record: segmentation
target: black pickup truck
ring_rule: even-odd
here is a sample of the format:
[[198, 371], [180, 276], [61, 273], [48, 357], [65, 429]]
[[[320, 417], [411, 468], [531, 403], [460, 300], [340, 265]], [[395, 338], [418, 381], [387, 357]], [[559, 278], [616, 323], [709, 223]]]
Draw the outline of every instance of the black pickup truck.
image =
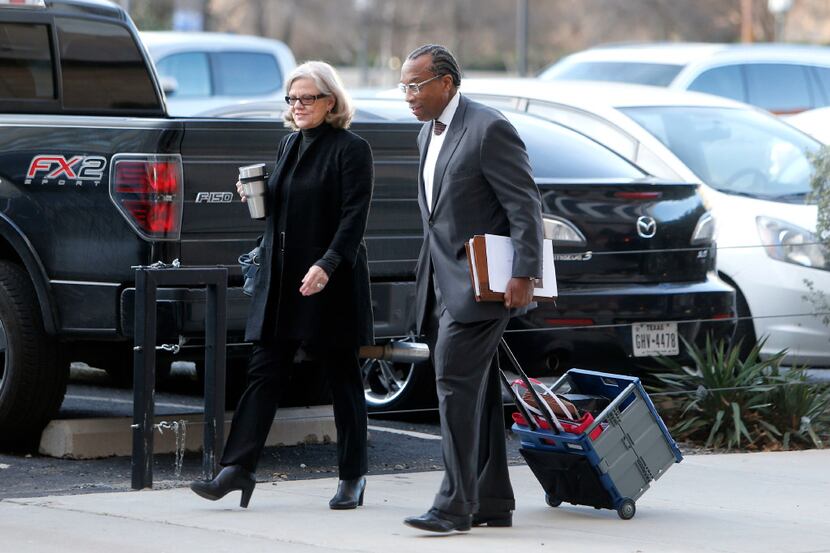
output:
[[[286, 131], [279, 120], [257, 117], [174, 119], [166, 115], [163, 93], [133, 24], [122, 8], [103, 0], [0, 0], [0, 389], [0, 443], [34, 435], [57, 411], [65, 394], [69, 361], [85, 361], [114, 373], [130, 367], [134, 310], [134, 266], [177, 260], [188, 266], [228, 266], [230, 275], [227, 309], [230, 352], [244, 353], [243, 336], [248, 300], [242, 293], [237, 257], [250, 249], [262, 229], [233, 194], [238, 166], [273, 160], [276, 144]], [[654, 339], [668, 354], [683, 353], [677, 338], [729, 337], [734, 329], [734, 291], [714, 276], [714, 248], [706, 212], [693, 184], [657, 182], [603, 147], [562, 126], [514, 113], [510, 118], [526, 142], [544, 200], [546, 228], [555, 236], [560, 300], [511, 323], [512, 338], [535, 372], [596, 355], [616, 362], [641, 361], [650, 350], [639, 342]], [[418, 156], [415, 140], [420, 124], [376, 106], [357, 119], [351, 128], [369, 141], [374, 151], [376, 180], [367, 236], [377, 337], [410, 340], [414, 266], [422, 235], [416, 199]], [[204, 316], [204, 296], [200, 290], [164, 289], [159, 290], [159, 336], [166, 342], [184, 342], [197, 360]], [[365, 366], [367, 401], [376, 408], [395, 408], [430, 386], [429, 369], [369, 360]], [[644, 216], [655, 226], [649, 235], [634, 232]]]

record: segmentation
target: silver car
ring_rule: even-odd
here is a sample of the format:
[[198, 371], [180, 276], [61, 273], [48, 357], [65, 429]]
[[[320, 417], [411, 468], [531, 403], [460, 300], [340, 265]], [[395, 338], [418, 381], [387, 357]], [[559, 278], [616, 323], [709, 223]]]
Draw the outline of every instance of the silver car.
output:
[[258, 37], [218, 33], [178, 32], [142, 32], [141, 38], [155, 64], [166, 98], [168, 113], [173, 116], [193, 116], [204, 111], [245, 100], [280, 100], [284, 95], [284, 79], [297, 65], [290, 49], [280, 41]]
[[754, 105], [780, 115], [793, 113], [830, 105], [830, 48], [818, 46], [785, 44], [644, 43], [593, 48], [570, 55], [560, 60], [542, 72], [539, 77], [543, 80], [570, 81], [608, 81], [657, 86], [708, 93], [729, 98]]

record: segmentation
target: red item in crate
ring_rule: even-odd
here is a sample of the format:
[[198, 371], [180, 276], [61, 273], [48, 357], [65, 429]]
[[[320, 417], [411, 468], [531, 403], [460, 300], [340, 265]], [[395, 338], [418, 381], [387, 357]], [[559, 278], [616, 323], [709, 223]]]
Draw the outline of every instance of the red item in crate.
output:
[[[558, 419], [560, 423], [567, 432], [575, 434], [581, 434], [595, 421], [591, 413], [585, 412], [580, 419], [575, 421], [562, 418]], [[522, 414], [515, 411], [512, 415], [513, 421], [520, 426], [528, 426], [528, 422]], [[551, 430], [551, 427], [543, 417], [537, 415], [534, 417], [536, 422], [540, 429], [547, 430]], [[588, 436], [594, 441], [602, 432], [602, 428], [598, 425]]]

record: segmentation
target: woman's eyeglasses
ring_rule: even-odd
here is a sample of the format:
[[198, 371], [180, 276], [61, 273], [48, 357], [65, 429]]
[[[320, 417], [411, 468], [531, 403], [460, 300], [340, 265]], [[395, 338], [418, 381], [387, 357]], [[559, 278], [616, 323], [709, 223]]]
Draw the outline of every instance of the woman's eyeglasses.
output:
[[399, 83], [398, 87], [400, 91], [404, 94], [410, 92], [415, 95], [419, 94], [422, 87], [430, 82], [444, 76], [440, 74], [419, 83]]
[[329, 94], [320, 94], [316, 95], [289, 96], [283, 97], [288, 105], [291, 106], [295, 105], [298, 100], [302, 105], [307, 106], [311, 105], [317, 100], [329, 96]]

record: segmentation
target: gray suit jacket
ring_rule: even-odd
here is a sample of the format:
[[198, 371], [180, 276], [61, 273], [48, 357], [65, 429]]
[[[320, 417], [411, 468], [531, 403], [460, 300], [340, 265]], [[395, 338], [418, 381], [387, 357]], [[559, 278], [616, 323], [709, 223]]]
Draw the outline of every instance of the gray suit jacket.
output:
[[433, 188], [432, 213], [427, 208], [422, 175], [427, 148], [432, 135], [432, 122], [426, 123], [419, 134], [418, 143], [421, 157], [419, 171], [419, 202], [424, 231], [424, 239], [416, 271], [416, 319], [418, 332], [422, 332], [432, 272], [441, 291], [445, 305], [454, 320], [465, 323], [525, 314], [533, 305], [508, 311], [500, 302], [475, 302], [464, 245], [473, 235], [487, 233], [511, 237], [515, 252], [512, 271], [515, 277], [541, 277], [543, 232], [540, 194], [533, 179], [526, 150], [514, 127], [498, 111], [461, 96], [459, 105], [447, 132], [442, 149], [437, 159]]

